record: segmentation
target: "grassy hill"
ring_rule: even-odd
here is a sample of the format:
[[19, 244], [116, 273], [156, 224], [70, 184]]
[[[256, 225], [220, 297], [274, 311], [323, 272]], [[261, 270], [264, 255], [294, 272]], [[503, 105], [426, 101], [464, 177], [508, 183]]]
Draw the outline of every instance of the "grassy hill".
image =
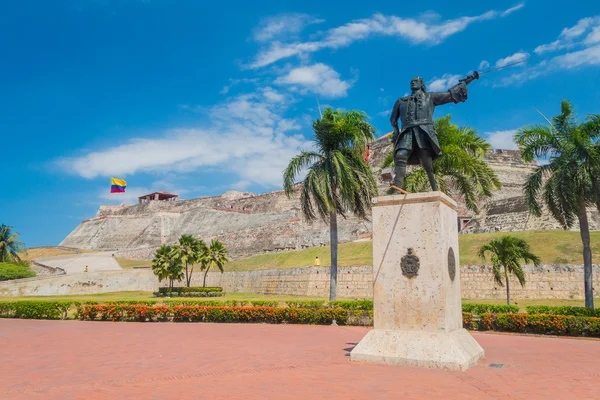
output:
[[[579, 232], [556, 230], [549, 231], [536, 231], [514, 232], [510, 234], [527, 240], [531, 245], [534, 252], [541, 257], [543, 263], [547, 264], [560, 263], [582, 264], [582, 246]], [[316, 255], [321, 259], [321, 266], [329, 266], [330, 256], [330, 248], [329, 246], [305, 249], [300, 251], [260, 255], [227, 263], [225, 267], [226, 271], [258, 270], [312, 266]], [[340, 244], [338, 265], [343, 266], [355, 266], [372, 265], [372, 242], [353, 242]], [[477, 256], [477, 250], [482, 244], [508, 233], [494, 233], [459, 235], [460, 259], [461, 265], [470, 264], [483, 264]], [[600, 262], [600, 231], [591, 233], [592, 250], [595, 264]]]

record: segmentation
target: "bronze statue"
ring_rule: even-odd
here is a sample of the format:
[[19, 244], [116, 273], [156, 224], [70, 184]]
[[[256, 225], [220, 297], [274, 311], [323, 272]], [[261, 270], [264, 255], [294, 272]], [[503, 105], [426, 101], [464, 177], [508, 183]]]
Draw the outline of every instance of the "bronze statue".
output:
[[[422, 77], [416, 77], [411, 80], [411, 88], [412, 94], [398, 99], [394, 105], [390, 119], [394, 132], [393, 137], [395, 173], [392, 189], [402, 188], [407, 170], [407, 165], [416, 165], [421, 164], [428, 176], [432, 190], [437, 191], [438, 187], [433, 172], [433, 160], [441, 155], [441, 151], [433, 121], [434, 107], [452, 102], [457, 103], [467, 101], [467, 85], [474, 80], [479, 78], [479, 74], [475, 72], [445, 92], [427, 92]], [[398, 126], [399, 118], [401, 122], [401, 131]]]

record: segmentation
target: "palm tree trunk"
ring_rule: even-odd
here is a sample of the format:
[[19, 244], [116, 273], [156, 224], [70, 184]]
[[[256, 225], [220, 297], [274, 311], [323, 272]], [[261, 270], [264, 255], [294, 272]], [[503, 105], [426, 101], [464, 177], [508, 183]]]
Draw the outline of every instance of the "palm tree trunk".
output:
[[338, 247], [337, 217], [336, 212], [330, 212], [330, 237], [331, 259], [330, 282], [330, 295], [329, 300], [332, 301], [336, 300], [337, 278], [337, 269]]
[[583, 245], [584, 273], [585, 306], [589, 308], [594, 308], [592, 277], [592, 253], [590, 245], [590, 238], [589, 227], [585, 203], [584, 199], [579, 199], [579, 211], [578, 215], [580, 226], [580, 233]]
[[210, 268], [210, 266], [207, 266], [204, 276], [203, 283], [203, 287], [206, 287], [206, 281], [208, 272]]
[[509, 277], [507, 268], [506, 266], [504, 267], [506, 283], [507, 299], [507, 305], [510, 305], [510, 294], [509, 281]]
[[188, 263], [186, 261], [186, 281], [187, 287], [190, 287], [190, 279], [188, 267]]

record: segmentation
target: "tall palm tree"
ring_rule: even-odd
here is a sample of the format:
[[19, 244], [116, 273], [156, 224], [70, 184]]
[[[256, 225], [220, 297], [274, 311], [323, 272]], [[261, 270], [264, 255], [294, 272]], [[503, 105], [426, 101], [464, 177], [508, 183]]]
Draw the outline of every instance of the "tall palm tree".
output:
[[15, 232], [12, 232], [12, 226], [8, 226], [3, 224], [0, 227], [0, 262], [11, 262], [9, 263], [22, 262], [19, 256], [19, 252], [23, 251], [24, 247], [24, 243], [18, 240], [19, 233]]
[[[473, 128], [465, 127], [460, 127], [450, 122], [452, 116], [448, 115], [434, 120], [442, 155], [433, 161], [433, 171], [441, 191], [449, 195], [457, 195], [463, 197], [468, 209], [475, 212], [479, 212], [478, 204], [480, 200], [491, 197], [493, 191], [500, 188], [501, 184], [496, 173], [484, 160], [484, 154], [492, 148], [484, 139], [479, 136]], [[406, 175], [404, 186], [410, 192], [421, 192], [427, 190], [430, 186], [429, 180], [424, 170], [419, 166]], [[393, 150], [383, 159], [382, 168], [393, 166], [394, 160]]]
[[548, 163], [537, 167], [535, 171], [528, 179], [524, 186], [526, 201], [532, 214], [541, 217], [542, 211], [539, 196], [553, 217], [566, 229], [572, 228], [577, 217], [583, 246], [585, 299], [586, 307], [594, 308], [592, 280], [592, 254], [590, 243], [589, 226], [586, 207], [594, 205], [600, 210], [600, 115], [592, 115], [582, 123], [576, 122], [571, 103], [564, 99], [561, 103], [561, 113], [550, 120], [542, 115], [549, 125], [533, 125], [521, 129], [514, 135], [524, 161], [532, 161], [537, 158], [548, 158]]
[[[497, 284], [503, 287], [502, 274], [506, 282], [507, 304], [510, 304], [510, 296], [509, 275], [512, 274], [516, 276], [522, 287], [525, 283], [525, 276], [521, 264], [521, 260], [526, 263], [533, 262], [537, 267], [540, 263], [540, 258], [532, 252], [527, 241], [513, 236], [508, 235], [493, 240], [482, 246], [479, 250], [478, 255], [485, 260], [487, 252], [491, 254], [490, 258], [492, 263], [494, 279]], [[500, 272], [503, 267], [503, 274]]]
[[206, 287], [206, 283], [207, 275], [211, 267], [217, 267], [222, 273], [224, 270], [224, 265], [228, 260], [226, 256], [227, 250], [221, 242], [213, 239], [210, 244], [207, 248], [202, 258], [202, 268], [205, 269], [204, 277], [203, 282], [203, 287]]
[[368, 117], [365, 113], [358, 111], [337, 112], [328, 107], [321, 117], [312, 123], [315, 135], [313, 151], [304, 151], [292, 159], [284, 172], [284, 190], [290, 198], [295, 191], [295, 178], [307, 169], [300, 193], [301, 208], [306, 220], [313, 221], [319, 217], [330, 224], [331, 265], [330, 286], [330, 300], [336, 300], [338, 239], [337, 228], [337, 215], [344, 217], [349, 212], [366, 219], [366, 214], [371, 205], [371, 198], [377, 195], [377, 187], [371, 171], [363, 156], [367, 145], [374, 140], [374, 129], [367, 121]]
[[172, 251], [172, 256], [182, 264], [185, 265], [185, 275], [187, 288], [190, 286], [195, 263], [199, 263], [206, 247], [204, 241], [195, 238], [189, 234], [185, 234], [180, 237], [177, 245], [173, 246]]

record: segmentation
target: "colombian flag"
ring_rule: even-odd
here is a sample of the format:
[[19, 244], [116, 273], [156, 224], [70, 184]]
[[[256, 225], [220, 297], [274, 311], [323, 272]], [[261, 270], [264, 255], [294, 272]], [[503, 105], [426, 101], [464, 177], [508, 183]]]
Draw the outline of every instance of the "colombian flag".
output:
[[125, 192], [126, 186], [127, 185], [125, 180], [118, 179], [112, 178], [111, 181], [111, 188], [110, 193], [118, 193]]

